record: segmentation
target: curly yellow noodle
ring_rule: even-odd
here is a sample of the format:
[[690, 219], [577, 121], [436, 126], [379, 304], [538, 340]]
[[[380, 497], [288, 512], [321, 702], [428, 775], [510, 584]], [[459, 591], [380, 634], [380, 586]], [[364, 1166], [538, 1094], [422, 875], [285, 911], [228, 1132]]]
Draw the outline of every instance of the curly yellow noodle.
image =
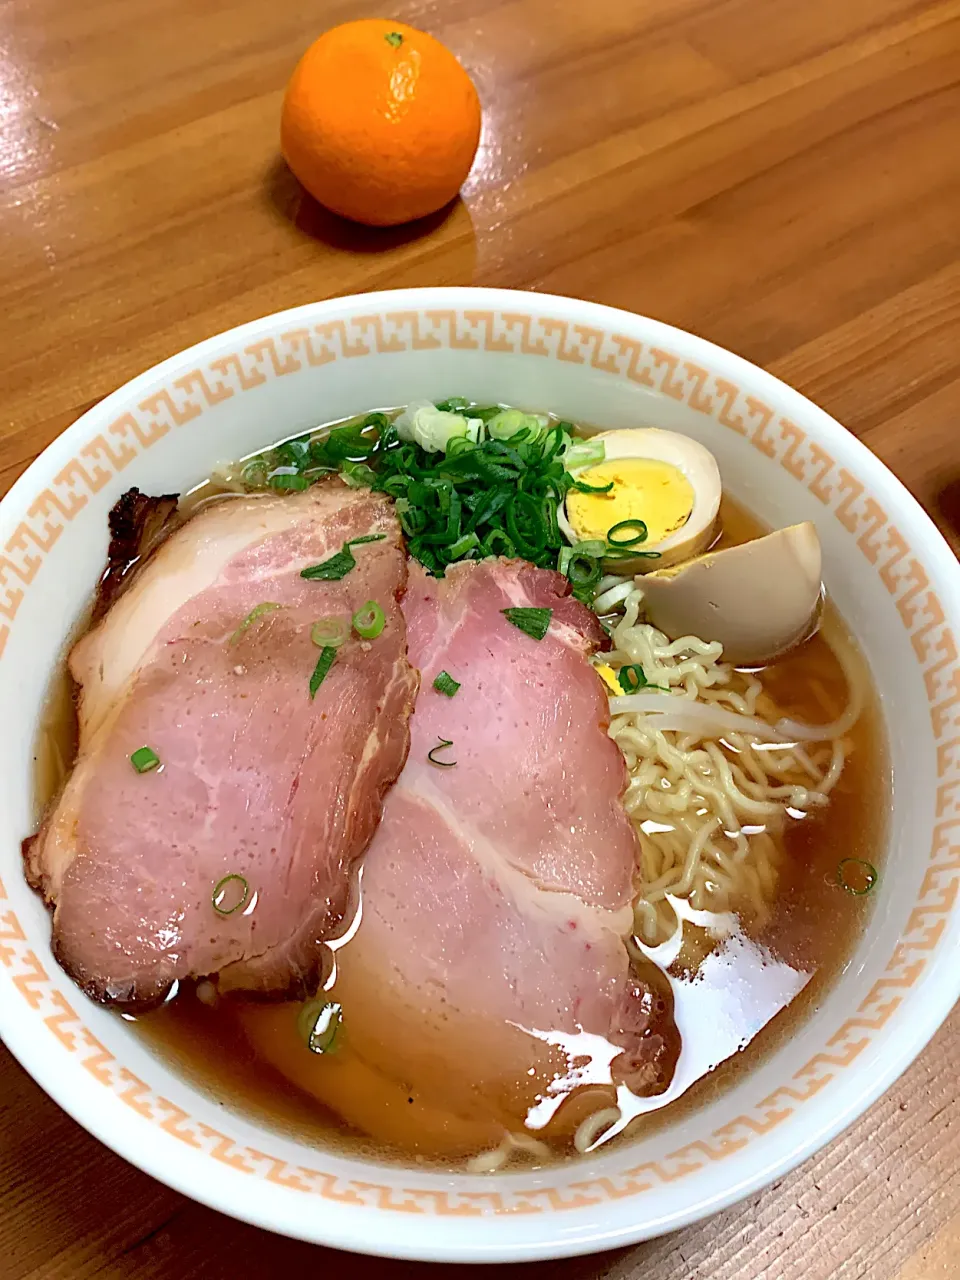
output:
[[[765, 924], [776, 895], [783, 856], [783, 834], [789, 811], [803, 813], [824, 806], [842, 771], [850, 743], [840, 735], [812, 744], [763, 741], [748, 734], [705, 729], [702, 734], [659, 728], [657, 714], [633, 712], [614, 715], [608, 732], [624, 754], [630, 778], [623, 802], [640, 838], [641, 891], [634, 908], [637, 937], [651, 946], [667, 940], [677, 925], [666, 895], [685, 897], [695, 909], [746, 913], [756, 927]], [[624, 612], [612, 632], [614, 649], [597, 659], [615, 668], [640, 664], [648, 684], [662, 687], [677, 699], [714, 705], [774, 725], [783, 717], [757, 677], [723, 662], [721, 644], [690, 636], [671, 641], [651, 625], [641, 622], [642, 590], [634, 588], [622, 601]], [[843, 650], [842, 636], [827, 636], [850, 683], [850, 702], [837, 725], [846, 732], [858, 718], [862, 703], [855, 665]], [[829, 702], [822, 688], [817, 696], [829, 713]]]

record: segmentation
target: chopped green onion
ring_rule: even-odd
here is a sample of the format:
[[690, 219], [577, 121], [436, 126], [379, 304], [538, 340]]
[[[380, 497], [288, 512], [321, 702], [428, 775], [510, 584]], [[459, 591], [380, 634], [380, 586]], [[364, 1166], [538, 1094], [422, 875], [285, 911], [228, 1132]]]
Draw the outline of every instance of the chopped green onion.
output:
[[489, 419], [486, 425], [490, 437], [496, 440], [519, 443], [537, 441], [542, 437], [547, 429], [545, 420], [517, 409], [504, 409]]
[[355, 488], [362, 487], [371, 487], [376, 479], [376, 473], [367, 463], [345, 460], [340, 467], [340, 473], [345, 482], [351, 487]]
[[563, 456], [563, 463], [569, 473], [602, 463], [605, 459], [605, 446], [602, 440], [587, 440], [568, 447]]
[[361, 638], [367, 640], [377, 638], [385, 628], [385, 613], [376, 601], [368, 600], [358, 612], [353, 615], [352, 624], [354, 629]]
[[452, 740], [447, 740], [439, 739], [437, 745], [429, 752], [427, 756], [428, 761], [437, 766], [445, 768], [455, 766], [457, 762], [440, 760], [435, 758], [435, 753], [443, 750], [453, 745]]
[[559, 572], [567, 576], [574, 586], [591, 585], [599, 580], [602, 575], [601, 561], [604, 557], [606, 549], [605, 543], [599, 540], [581, 541], [573, 546], [564, 547], [560, 551], [557, 564]]
[[146, 773], [158, 769], [161, 763], [158, 755], [147, 745], [134, 751], [130, 757], [131, 764], [139, 774]]
[[581, 603], [592, 609], [596, 594], [596, 583], [590, 583], [586, 585], [571, 584], [571, 595]]
[[433, 682], [433, 687], [440, 693], [450, 697], [455, 696], [461, 686], [460, 682], [455, 680], [444, 670], [437, 675]]
[[377, 477], [373, 489], [388, 495], [397, 503], [397, 514], [408, 542], [408, 552], [435, 576], [442, 576], [450, 563], [490, 556], [523, 557], [539, 567], [552, 567], [563, 542], [556, 513], [574, 478], [567, 473], [562, 455], [571, 440], [568, 430], [559, 424], [550, 425], [546, 418], [496, 406], [455, 406], [451, 409], [440, 406], [443, 413], [457, 412], [479, 426], [446, 441], [443, 449], [428, 450], [414, 440], [401, 440], [394, 427], [379, 431], [379, 444], [368, 460]]
[[487, 423], [502, 412], [504, 406], [498, 405], [492, 406], [475, 406], [470, 408], [470, 417], [478, 419], [485, 423]]
[[335, 617], [329, 617], [316, 621], [311, 628], [311, 639], [313, 644], [322, 649], [328, 647], [339, 648], [347, 639], [349, 629], [344, 619]]
[[342, 1008], [339, 1003], [331, 1002], [318, 998], [305, 1004], [300, 1011], [297, 1021], [298, 1030], [301, 1038], [312, 1052], [320, 1054], [330, 1053], [334, 1050], [342, 1021]]
[[[393, 415], [378, 412], [284, 442], [246, 462], [245, 481], [261, 488], [270, 484], [270, 476], [294, 474], [293, 487], [310, 485], [323, 473], [337, 470], [348, 485], [363, 485], [392, 498], [410, 553], [434, 576], [442, 576], [449, 564], [492, 556], [521, 557], [541, 568], [553, 567], [564, 544], [557, 513], [568, 491], [609, 492], [610, 485], [592, 485], [577, 473], [604, 460], [603, 441], [575, 439], [573, 425], [501, 405], [474, 405], [464, 397], [452, 396], [435, 404], [442, 416], [458, 415], [468, 427], [444, 440], [443, 447], [428, 449], [394, 424]], [[306, 579], [338, 581], [356, 566], [352, 540], [328, 560], [301, 570]], [[580, 562], [574, 576], [591, 578], [592, 568]], [[590, 604], [585, 587], [574, 584], [574, 592]], [[599, 561], [617, 551], [604, 545]]]
[[[637, 545], [645, 541], [648, 535], [647, 525], [642, 521], [637, 519], [629, 519], [618, 522], [607, 531], [607, 541], [612, 548], [629, 548]], [[625, 538], [621, 537], [615, 539], [614, 535], [625, 530], [635, 530], [636, 532]]]
[[548, 632], [553, 610], [549, 608], [521, 607], [517, 607], [500, 610], [510, 623], [537, 641], [541, 641]]
[[[384, 424], [389, 425], [385, 415], [371, 414], [361, 422], [354, 421], [332, 429], [310, 441], [310, 459], [315, 466], [337, 469], [346, 461], [354, 462], [368, 458], [374, 454], [379, 446], [380, 433]], [[372, 426], [377, 432], [376, 437], [369, 431]]]
[[569, 559], [566, 570], [566, 575], [572, 584], [584, 588], [594, 585], [599, 582], [602, 575], [602, 569], [599, 561], [591, 557], [576, 553]]
[[493, 529], [481, 545], [483, 556], [501, 556], [512, 559], [516, 554], [516, 548], [506, 532], [501, 529]]
[[614, 486], [614, 482], [612, 481], [605, 485], [599, 486], [593, 486], [579, 480], [574, 480], [572, 487], [579, 492], [590, 494], [605, 494], [610, 492]]
[[274, 448], [274, 456], [281, 465], [291, 467], [298, 471], [302, 470], [309, 457], [310, 447], [309, 437], [301, 436], [283, 442]]
[[570, 549], [572, 554], [587, 556], [597, 559], [603, 559], [607, 549], [604, 540], [595, 539], [582, 541], [577, 543]]
[[[233, 873], [225, 876], [215, 885], [212, 894], [212, 904], [215, 911], [222, 916], [229, 916], [239, 910], [247, 903], [250, 893], [248, 881], [239, 874]], [[234, 899], [231, 905], [226, 905], [227, 898]], [[236, 890], [230, 887], [236, 885]]]
[[315, 698], [317, 692], [330, 670], [337, 655], [337, 647], [333, 645], [327, 645], [322, 650], [309, 682], [309, 691], [311, 700]]
[[325, 561], [309, 567], [301, 571], [301, 577], [305, 579], [327, 581], [340, 580], [356, 566], [356, 561], [351, 552], [348, 544], [344, 544], [343, 548]]
[[649, 684], [641, 664], [632, 664], [620, 668], [616, 674], [618, 682], [625, 693], [632, 693]]
[[303, 579], [328, 581], [340, 580], [356, 566], [356, 560], [352, 553], [351, 547], [384, 539], [385, 534], [363, 536], [344, 543], [340, 552], [336, 553], [325, 561], [302, 570], [300, 575]]
[[261, 489], [268, 484], [268, 468], [260, 455], [245, 462], [241, 469], [240, 478], [244, 486], [248, 489]]
[[477, 447], [477, 442], [468, 436], [451, 436], [448, 441], [446, 448], [446, 456], [451, 459], [461, 452], [469, 452]]
[[269, 476], [269, 483], [272, 488], [279, 491], [303, 491], [310, 487], [311, 481], [308, 477], [295, 473], [277, 473]]
[[280, 603], [272, 602], [262, 602], [254, 607], [248, 615], [244, 618], [228, 640], [228, 645], [232, 646], [236, 644], [247, 630], [262, 617], [267, 614], [283, 607]]
[[871, 892], [878, 882], [879, 876], [875, 867], [870, 863], [858, 858], [847, 858], [840, 861], [837, 868], [837, 883], [844, 890], [854, 896], [863, 896]]
[[471, 532], [466, 534], [447, 548], [447, 552], [451, 562], [464, 558], [468, 552], [480, 546], [480, 541], [475, 532]]
[[630, 561], [634, 559], [639, 555], [649, 555], [652, 553], [641, 553], [634, 550], [607, 546], [603, 554], [604, 559], [610, 561]]

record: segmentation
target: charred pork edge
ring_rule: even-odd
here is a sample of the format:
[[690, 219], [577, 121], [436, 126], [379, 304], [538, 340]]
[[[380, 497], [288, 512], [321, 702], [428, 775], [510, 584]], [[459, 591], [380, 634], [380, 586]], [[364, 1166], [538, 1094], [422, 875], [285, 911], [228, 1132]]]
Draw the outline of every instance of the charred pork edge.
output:
[[183, 522], [178, 509], [179, 494], [172, 494], [150, 497], [134, 487], [124, 493], [111, 509], [108, 519], [110, 538], [106, 565], [98, 582], [90, 622], [91, 626], [96, 625], [127, 589], [152, 555]]

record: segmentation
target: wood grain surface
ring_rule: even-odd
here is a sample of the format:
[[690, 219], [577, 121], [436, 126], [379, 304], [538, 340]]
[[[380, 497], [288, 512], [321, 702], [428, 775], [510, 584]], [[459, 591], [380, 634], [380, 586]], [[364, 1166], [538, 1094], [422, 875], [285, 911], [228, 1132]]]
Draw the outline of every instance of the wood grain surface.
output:
[[[714, 339], [790, 381], [853, 429], [912, 489], [958, 548], [960, 534], [960, 0], [400, 0], [390, 14], [440, 35], [474, 74], [486, 111], [482, 147], [461, 204], [417, 228], [373, 233], [338, 222], [305, 199], [276, 155], [280, 92], [299, 53], [326, 25], [374, 12], [347, 0], [0, 0], [0, 492], [85, 407], [149, 365], [225, 327], [321, 296], [387, 286], [478, 283], [565, 292], [646, 313]], [[939, 1280], [960, 1275], [960, 1015], [955, 1013], [913, 1069], [845, 1135], [785, 1180], [706, 1223], [622, 1254], [511, 1269], [500, 1274], [560, 1280]], [[269, 1236], [190, 1203], [115, 1158], [62, 1114], [5, 1053], [0, 1062], [0, 1277], [5, 1280], [83, 1280], [92, 1277], [180, 1280], [322, 1274], [397, 1280], [431, 1269], [352, 1258]]]

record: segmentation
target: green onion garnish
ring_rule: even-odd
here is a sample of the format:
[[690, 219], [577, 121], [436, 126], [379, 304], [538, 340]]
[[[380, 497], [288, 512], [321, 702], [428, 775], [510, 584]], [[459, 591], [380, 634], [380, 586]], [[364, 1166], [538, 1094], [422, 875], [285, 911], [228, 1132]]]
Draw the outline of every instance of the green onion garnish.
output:
[[348, 636], [348, 627], [344, 619], [336, 617], [329, 617], [316, 621], [311, 628], [311, 639], [313, 644], [322, 649], [328, 647], [339, 648], [346, 640]]
[[444, 670], [437, 675], [433, 682], [433, 687], [440, 693], [452, 698], [457, 693], [461, 686], [460, 682], [455, 680]]
[[[637, 519], [629, 519], [618, 522], [607, 531], [607, 540], [612, 548], [627, 548], [635, 546], [645, 541], [648, 535], [647, 525], [642, 521]], [[631, 530], [636, 531], [626, 537], [613, 537], [618, 533]]]
[[340, 580], [356, 566], [356, 561], [350, 548], [358, 545], [383, 539], [387, 535], [379, 534], [377, 535], [367, 535], [344, 543], [340, 552], [336, 553], [325, 561], [302, 570], [300, 575], [303, 579], [329, 581]]
[[[496, 406], [468, 406], [459, 398], [449, 398], [438, 406], [445, 412], [463, 412], [479, 423], [475, 438], [453, 437], [445, 451], [428, 451], [412, 441], [401, 440], [397, 429], [385, 415], [372, 415], [362, 425], [344, 424], [311, 441], [310, 454], [312, 461], [344, 467], [340, 459], [363, 460], [376, 476], [370, 487], [393, 498], [410, 554], [434, 575], [442, 576], [449, 563], [492, 556], [523, 557], [539, 567], [552, 567], [563, 542], [556, 512], [575, 479], [566, 468], [565, 456], [571, 440], [570, 424], [544, 425], [539, 417]], [[340, 576], [351, 567], [344, 556], [318, 576]], [[603, 444], [589, 447], [590, 461], [602, 460]]]
[[344, 549], [334, 555], [327, 560], [316, 565], [308, 567], [301, 572], [301, 577], [310, 580], [321, 580], [325, 581], [340, 580], [355, 567], [356, 561], [346, 543]]
[[450, 545], [447, 551], [450, 557], [451, 562], [466, 557], [468, 552], [480, 546], [480, 541], [475, 532], [471, 532], [464, 535], [455, 542]]
[[605, 443], [601, 440], [592, 439], [585, 441], [579, 441], [575, 446], [571, 441], [562, 457], [567, 470], [571, 472], [602, 463], [605, 459]]
[[319, 999], [309, 1001], [303, 1006], [298, 1016], [297, 1022], [299, 1034], [311, 1051], [319, 1054], [330, 1053], [335, 1047], [342, 1020], [342, 1009], [340, 1004]]
[[281, 604], [273, 602], [262, 602], [254, 607], [239, 625], [228, 640], [228, 645], [232, 646], [237, 643], [250, 626], [257, 622], [262, 616], [283, 607]]
[[315, 698], [317, 692], [330, 670], [337, 655], [337, 647], [333, 645], [327, 645], [322, 650], [309, 682], [309, 691], [311, 700]]
[[516, 548], [506, 532], [500, 529], [494, 529], [487, 536], [481, 544], [481, 550], [484, 557], [493, 556], [501, 556], [509, 558], [516, 556]]
[[601, 563], [596, 559], [575, 552], [568, 560], [565, 571], [570, 582], [576, 587], [589, 587], [599, 582], [602, 575]]
[[144, 746], [131, 753], [130, 760], [133, 766], [139, 774], [146, 773], [158, 769], [161, 763], [158, 755], [149, 746]]
[[272, 488], [279, 491], [303, 491], [310, 487], [311, 481], [305, 475], [294, 473], [278, 473], [270, 476], [269, 483]]
[[298, 471], [302, 470], [308, 461], [310, 452], [310, 441], [308, 436], [301, 436], [284, 441], [275, 447], [273, 454], [278, 468], [283, 467]]
[[601, 562], [606, 552], [606, 544], [599, 540], [586, 540], [569, 547], [562, 548], [559, 554], [557, 567], [559, 571], [567, 576], [571, 584], [573, 597], [590, 607], [596, 594], [595, 588], [602, 575], [602, 567]]
[[[564, 543], [557, 514], [569, 491], [606, 492], [610, 489], [580, 478], [585, 468], [604, 461], [603, 441], [576, 441], [571, 422], [546, 422], [543, 417], [502, 406], [473, 405], [463, 397], [448, 397], [436, 405], [443, 412], [464, 414], [473, 424], [469, 436], [452, 436], [445, 450], [428, 451], [413, 441], [402, 439], [390, 415], [378, 411], [331, 428], [286, 441], [244, 462], [243, 483], [255, 488], [269, 487], [273, 476], [283, 487], [306, 487], [324, 473], [338, 471], [349, 485], [364, 485], [393, 499], [410, 554], [432, 574], [441, 577], [450, 563], [493, 556], [522, 557], [538, 567], [553, 568]], [[337, 581], [357, 564], [350, 549], [360, 540], [353, 540], [324, 562], [301, 570], [306, 579]], [[590, 604], [587, 586], [574, 586], [575, 595]]]
[[440, 760], [435, 758], [435, 753], [443, 750], [453, 745], [452, 740], [447, 740], [439, 739], [437, 745], [428, 753], [427, 758], [429, 762], [440, 767], [446, 768], [455, 766], [457, 762]]
[[509, 622], [534, 639], [540, 642], [545, 636], [549, 628], [553, 610], [549, 608], [521, 607], [500, 610]]
[[340, 473], [345, 482], [352, 488], [369, 487], [375, 483], [376, 475], [372, 468], [364, 462], [354, 462], [346, 460], [341, 463]]
[[872, 864], [861, 859], [853, 858], [847, 858], [840, 861], [837, 868], [837, 881], [838, 885], [853, 896], [863, 896], [869, 893], [878, 883], [879, 877], [877, 870]]
[[215, 886], [212, 893], [212, 904], [215, 911], [219, 914], [225, 916], [231, 915], [242, 908], [248, 901], [250, 891], [248, 882], [244, 877], [235, 873], [224, 876]]
[[369, 640], [378, 637], [384, 629], [385, 623], [385, 613], [376, 601], [368, 600], [358, 612], [353, 615], [352, 624], [354, 629], [361, 638]]
[[616, 674], [618, 682], [625, 693], [632, 693], [649, 684], [641, 665], [633, 664], [619, 668]]
[[608, 550], [606, 544], [603, 540], [595, 539], [581, 541], [561, 551], [561, 556], [566, 552], [568, 556], [581, 555], [597, 559], [602, 559]]
[[263, 489], [268, 483], [268, 468], [263, 456], [258, 456], [249, 460], [242, 465], [240, 478], [244, 486], [249, 490], [256, 490]]
[[641, 665], [637, 664], [632, 664], [621, 668], [614, 674], [624, 693], [631, 694], [642, 688], [669, 693], [669, 686], [659, 685], [648, 681]]
[[614, 482], [612, 481], [605, 485], [599, 486], [594, 486], [580, 480], [574, 480], [572, 487], [579, 492], [590, 494], [605, 494], [610, 492], [614, 486]]

